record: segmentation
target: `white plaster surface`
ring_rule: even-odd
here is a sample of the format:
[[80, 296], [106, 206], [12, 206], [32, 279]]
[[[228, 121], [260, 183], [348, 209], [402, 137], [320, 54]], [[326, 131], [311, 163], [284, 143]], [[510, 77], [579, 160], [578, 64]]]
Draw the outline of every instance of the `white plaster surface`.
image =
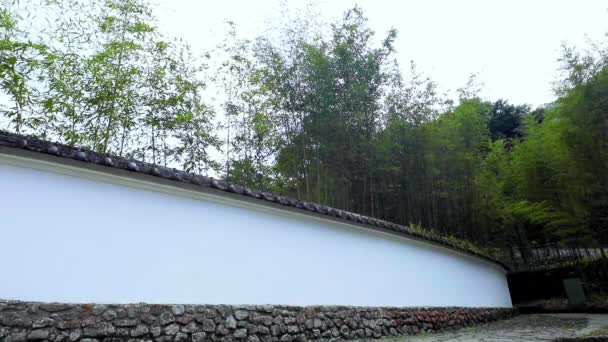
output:
[[223, 203], [203, 198], [198, 199], [155, 191], [122, 185], [103, 179], [95, 180], [10, 164], [0, 159], [0, 298], [33, 301], [127, 303], [256, 304], [402, 306], [511, 307], [511, 302], [504, 272], [499, 266], [431, 245], [308, 216], [227, 202]]

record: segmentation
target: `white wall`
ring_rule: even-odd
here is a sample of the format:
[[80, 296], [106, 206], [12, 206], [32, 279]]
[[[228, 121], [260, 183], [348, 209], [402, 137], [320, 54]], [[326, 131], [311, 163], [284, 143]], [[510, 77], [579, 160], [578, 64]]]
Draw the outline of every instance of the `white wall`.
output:
[[42, 170], [27, 160], [16, 161], [0, 154], [0, 263], [0, 299], [73, 302], [126, 303], [130, 302], [212, 304], [279, 304], [302, 305], [327, 304], [375, 306], [456, 306], [511, 307], [504, 271], [496, 265], [438, 247], [309, 216], [260, 207], [231, 200], [216, 201], [202, 195], [197, 199], [179, 189], [173, 194], [117, 184], [125, 181], [113, 176], [94, 176], [84, 169], [72, 169], [84, 178]]

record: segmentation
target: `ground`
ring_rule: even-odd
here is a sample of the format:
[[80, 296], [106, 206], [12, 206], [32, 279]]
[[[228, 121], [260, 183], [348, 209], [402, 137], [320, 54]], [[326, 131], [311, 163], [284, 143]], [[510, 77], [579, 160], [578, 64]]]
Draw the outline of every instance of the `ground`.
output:
[[425, 334], [409, 337], [387, 338], [380, 341], [387, 342], [441, 342], [445, 341], [464, 342], [496, 342], [519, 341], [553, 341], [557, 338], [564, 337], [572, 337], [589, 336], [608, 327], [608, 315], [590, 314], [556, 314], [546, 315], [520, 315], [511, 319], [494, 322], [479, 326], [444, 333], [432, 334]]

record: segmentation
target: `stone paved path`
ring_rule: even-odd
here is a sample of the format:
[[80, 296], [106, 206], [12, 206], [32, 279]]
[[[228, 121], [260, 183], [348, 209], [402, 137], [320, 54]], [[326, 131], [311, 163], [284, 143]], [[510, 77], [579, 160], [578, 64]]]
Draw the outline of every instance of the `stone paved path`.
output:
[[438, 342], [449, 341], [462, 342], [466, 341], [471, 342], [546, 341], [552, 341], [559, 337], [570, 337], [581, 336], [608, 324], [608, 315], [578, 314], [556, 314], [554, 315], [520, 315], [514, 318], [451, 332], [435, 334], [425, 334], [411, 337], [389, 338], [380, 341], [387, 342]]

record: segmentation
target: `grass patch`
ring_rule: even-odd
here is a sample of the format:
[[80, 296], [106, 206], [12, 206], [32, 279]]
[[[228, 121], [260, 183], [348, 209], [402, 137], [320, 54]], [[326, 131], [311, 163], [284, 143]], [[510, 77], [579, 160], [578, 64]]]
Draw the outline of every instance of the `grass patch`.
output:
[[478, 333], [480, 330], [480, 328], [475, 326], [471, 326], [471, 327], [464, 328], [460, 331], [467, 333]]
[[440, 234], [432, 229], [423, 228], [422, 226], [414, 224], [409, 224], [407, 228], [420, 234], [427, 237], [434, 237], [439, 239], [449, 246], [455, 247], [465, 251], [480, 255], [492, 260], [497, 260], [493, 256], [492, 249], [480, 246], [470, 241], [462, 239], [447, 235]]
[[401, 337], [386, 337], [381, 339], [382, 342], [400, 342], [404, 339]]
[[432, 334], [429, 332], [421, 332], [421, 333], [414, 335], [418, 337], [426, 338], [430, 337]]

